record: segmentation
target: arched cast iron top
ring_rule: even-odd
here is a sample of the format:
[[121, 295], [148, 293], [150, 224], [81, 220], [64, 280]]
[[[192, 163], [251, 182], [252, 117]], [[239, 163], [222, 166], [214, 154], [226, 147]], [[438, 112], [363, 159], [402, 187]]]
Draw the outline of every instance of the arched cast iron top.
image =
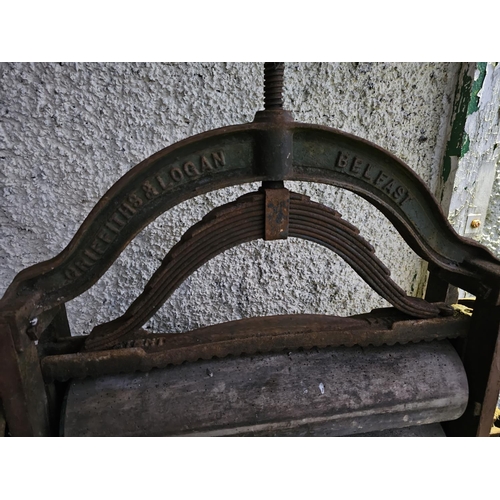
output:
[[68, 246], [55, 258], [28, 268], [18, 274], [0, 302], [0, 309], [22, 304], [30, 310], [29, 317], [35, 316], [79, 295], [92, 286], [112, 264], [132, 238], [159, 215], [181, 202], [207, 192], [234, 185], [258, 181], [290, 180], [325, 183], [347, 189], [367, 199], [389, 219], [414, 251], [423, 258], [440, 268], [449, 282], [481, 297], [498, 301], [500, 262], [485, 248], [473, 241], [460, 237], [451, 227], [433, 196], [419, 177], [398, 158], [370, 142], [328, 127], [297, 123], [286, 119], [285, 112], [281, 116], [265, 111], [257, 113], [256, 120], [249, 124], [221, 128], [194, 136], [164, 149], [137, 165], [111, 187], [90, 213]]

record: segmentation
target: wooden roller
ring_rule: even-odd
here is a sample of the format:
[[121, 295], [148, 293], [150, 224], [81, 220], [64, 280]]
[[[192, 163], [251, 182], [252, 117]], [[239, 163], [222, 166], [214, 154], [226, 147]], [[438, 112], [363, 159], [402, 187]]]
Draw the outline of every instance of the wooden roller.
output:
[[62, 436], [260, 436], [281, 435], [339, 436], [441, 422], [458, 418], [465, 410], [468, 399], [468, 386], [465, 371], [457, 353], [447, 340], [414, 344], [376, 347], [343, 347], [206, 360], [140, 373], [110, 375], [71, 381], [68, 391], [61, 426]]

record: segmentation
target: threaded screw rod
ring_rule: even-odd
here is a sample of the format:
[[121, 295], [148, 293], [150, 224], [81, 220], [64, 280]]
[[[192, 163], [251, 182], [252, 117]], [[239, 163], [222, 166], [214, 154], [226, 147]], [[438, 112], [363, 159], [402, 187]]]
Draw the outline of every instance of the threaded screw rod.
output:
[[282, 96], [283, 92], [284, 70], [284, 62], [266, 62], [264, 65], [264, 110], [283, 110], [283, 100]]

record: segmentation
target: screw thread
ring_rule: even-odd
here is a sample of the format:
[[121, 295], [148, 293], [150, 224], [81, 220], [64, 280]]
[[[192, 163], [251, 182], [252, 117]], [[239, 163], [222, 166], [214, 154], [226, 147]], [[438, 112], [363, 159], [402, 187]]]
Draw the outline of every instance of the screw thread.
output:
[[266, 62], [264, 65], [264, 109], [267, 110], [283, 109], [283, 100], [282, 96], [283, 92], [284, 70], [284, 62]]

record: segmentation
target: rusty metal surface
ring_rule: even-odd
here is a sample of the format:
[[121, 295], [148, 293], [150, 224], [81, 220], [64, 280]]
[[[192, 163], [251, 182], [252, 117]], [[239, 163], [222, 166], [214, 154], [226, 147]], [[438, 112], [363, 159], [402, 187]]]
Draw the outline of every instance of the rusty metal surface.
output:
[[279, 237], [283, 234], [315, 242], [335, 252], [345, 260], [362, 279], [384, 298], [403, 312], [415, 317], [424, 318], [435, 317], [441, 313], [450, 314], [451, 308], [442, 304], [431, 304], [419, 298], [409, 297], [390, 277], [390, 272], [375, 255], [373, 247], [360, 236], [357, 228], [342, 219], [339, 213], [320, 204], [310, 201], [309, 197], [280, 188], [247, 194], [232, 202], [213, 210], [184, 234], [179, 243], [172, 248], [145, 287], [144, 292], [136, 299], [122, 316], [110, 322], [96, 326], [85, 342], [86, 350], [97, 350], [111, 347], [118, 341], [132, 334], [153, 316], [181, 283], [205, 262], [233, 246], [260, 238]]
[[258, 318], [250, 318], [202, 328], [187, 333], [158, 335], [137, 332], [135, 339], [116, 344], [115, 349], [92, 352], [75, 352], [67, 354], [50, 355], [43, 358], [41, 364], [45, 379], [63, 381], [73, 378], [94, 377], [107, 374], [149, 370], [201, 359], [220, 358], [233, 355], [274, 352], [274, 351], [346, 346], [357, 346], [405, 344], [411, 342], [439, 340], [466, 336], [470, 323], [470, 317], [457, 311], [452, 316], [420, 320], [413, 319], [393, 309], [381, 309], [371, 313], [347, 318], [318, 315], [289, 315]]
[[26, 336], [16, 336], [15, 321], [13, 317], [0, 316], [0, 398], [8, 425], [10, 433], [17, 436], [44, 436], [50, 434], [50, 425], [47, 399], [38, 356], [34, 343]]
[[289, 232], [290, 197], [290, 192], [286, 189], [282, 188], [276, 189], [265, 189], [265, 234], [264, 239], [266, 240], [287, 239]]
[[0, 399], [0, 437], [5, 437], [7, 432], [5, 415], [4, 414], [1, 401]]
[[283, 100], [282, 96], [283, 92], [284, 75], [285, 65], [283, 62], [266, 62], [264, 65], [264, 106], [265, 110], [278, 110], [283, 109]]
[[467, 338], [461, 356], [468, 376], [470, 397], [469, 403], [463, 416], [458, 420], [447, 423], [444, 427], [446, 432], [454, 435], [467, 436], [480, 436], [484, 437], [489, 435], [499, 395], [500, 385], [500, 307], [493, 308], [483, 301], [475, 300], [471, 324], [471, 333]]
[[[60, 327], [68, 335], [62, 304], [84, 292], [102, 276], [134, 236], [163, 212], [183, 201], [216, 189], [249, 182], [277, 183], [287, 180], [325, 183], [347, 189], [367, 199], [389, 219], [412, 249], [433, 266], [433, 279], [442, 285], [435, 295], [449, 301], [453, 291], [442, 283], [459, 287], [477, 296], [480, 303], [462, 354], [471, 384], [473, 398], [458, 427], [483, 434], [492, 405], [492, 394], [500, 379], [497, 350], [500, 300], [500, 261], [478, 243], [461, 237], [452, 229], [430, 191], [408, 166], [386, 151], [367, 141], [327, 127], [295, 123], [291, 113], [282, 109], [282, 67], [277, 63], [266, 68], [266, 109], [257, 113], [253, 123], [223, 128], [192, 137], [162, 150], [133, 168], [106, 193], [89, 215], [67, 247], [55, 258], [31, 267], [18, 274], [0, 301], [0, 393], [9, 427], [17, 435], [48, 434], [48, 405], [34, 341], [42, 339], [46, 342], [56, 341]], [[285, 215], [287, 204], [271, 195], [269, 235], [274, 237], [288, 227], [288, 236], [308, 239], [336, 251], [379, 293], [402, 310], [414, 315], [427, 317], [446, 313], [446, 307], [409, 297], [388, 278], [387, 270], [374, 256], [371, 248], [348, 223], [340, 219], [336, 213], [302, 198], [290, 198], [287, 225]], [[187, 275], [212, 256], [238, 243], [266, 236], [265, 205], [262, 192], [258, 208], [252, 204], [248, 212], [225, 214], [229, 219], [212, 221], [219, 231], [208, 247], [195, 247], [193, 231], [190, 257], [163, 282], [163, 274], [155, 274], [144, 293], [154, 296], [154, 303], [145, 307], [136, 301], [122, 318], [102, 326], [88, 341], [87, 348], [106, 348], [134, 333], [148, 314], [163, 302]], [[129, 347], [118, 365], [129, 366], [127, 360], [138, 348]], [[240, 339], [228, 352], [237, 351], [244, 341]], [[197, 348], [192, 345], [184, 355], [192, 357]], [[276, 338], [271, 335], [268, 345], [272, 349]], [[119, 355], [116, 350], [110, 357], [113, 363]], [[147, 356], [168, 355], [143, 351]], [[87, 353], [82, 356], [99, 356], [105, 353]], [[69, 346], [69, 340], [58, 339]]]
[[[69, 245], [58, 257], [20, 272], [0, 302], [2, 308], [15, 298], [34, 305], [28, 320], [82, 293], [99, 279], [133, 237], [145, 226], [166, 210], [180, 202], [206, 192], [231, 185], [262, 180], [277, 180], [278, 172], [266, 177], [261, 159], [268, 158], [270, 163], [277, 164], [285, 157], [284, 179], [327, 183], [348, 189], [364, 197], [384, 213], [416, 252], [445, 272], [447, 280], [476, 295], [497, 303], [499, 288], [500, 264], [485, 248], [456, 234], [446, 220], [434, 198], [423, 183], [404, 163], [371, 143], [329, 128], [284, 121], [275, 123], [262, 121], [220, 129], [187, 139], [158, 153], [134, 168], [109, 190], [88, 217]], [[279, 144], [278, 155], [272, 144]]]

